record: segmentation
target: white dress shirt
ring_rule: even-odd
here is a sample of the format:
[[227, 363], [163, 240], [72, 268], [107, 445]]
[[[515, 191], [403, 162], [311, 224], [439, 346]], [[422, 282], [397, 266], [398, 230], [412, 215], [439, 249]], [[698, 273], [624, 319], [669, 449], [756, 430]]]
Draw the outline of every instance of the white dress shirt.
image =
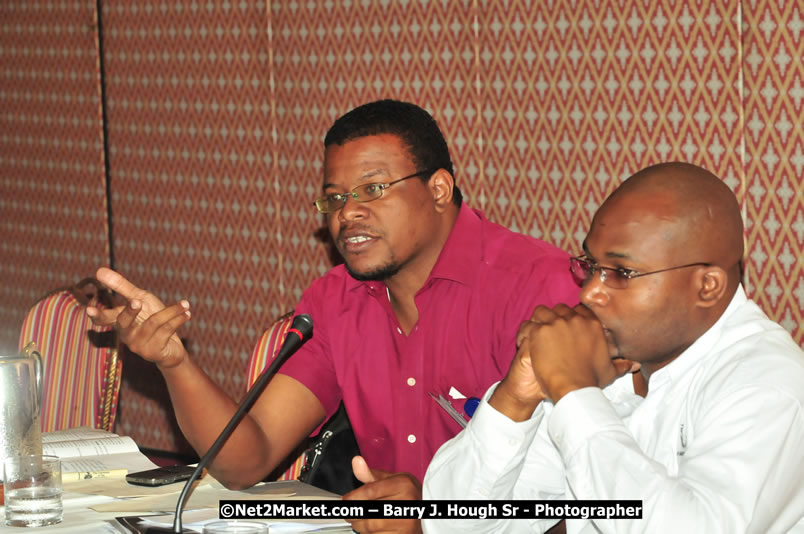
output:
[[[496, 384], [486, 394], [466, 429], [441, 447], [427, 470], [423, 490], [424, 499], [540, 500], [545, 499], [582, 499], [643, 500], [642, 519], [600, 520], [566, 520], [567, 532], [701, 533], [804, 533], [804, 353], [781, 326], [769, 320], [740, 287], [720, 320], [678, 358], [651, 376], [646, 399], [635, 394], [630, 374], [603, 389], [589, 387], [569, 393], [556, 404], [542, 402], [529, 421], [513, 422], [486, 403]], [[424, 520], [424, 532], [543, 532], [557, 520]]]

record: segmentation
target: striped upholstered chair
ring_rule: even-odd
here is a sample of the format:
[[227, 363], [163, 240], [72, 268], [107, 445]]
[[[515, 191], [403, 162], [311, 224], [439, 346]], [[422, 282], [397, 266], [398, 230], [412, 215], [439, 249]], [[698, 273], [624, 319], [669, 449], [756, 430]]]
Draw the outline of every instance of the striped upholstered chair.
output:
[[93, 279], [85, 279], [74, 286], [51, 293], [35, 304], [24, 319], [20, 337], [20, 351], [25, 351], [33, 342], [43, 357], [44, 375], [42, 410], [42, 431], [51, 431], [81, 426], [87, 426], [112, 431], [115, 420], [122, 367], [122, 360], [118, 358], [115, 332], [92, 324], [85, 312], [85, 306], [91, 302], [96, 306], [111, 305], [111, 294]]
[[[249, 388], [256, 381], [260, 374], [280, 349], [293, 319], [293, 312], [291, 311], [278, 318], [263, 334], [255, 347], [249, 360], [247, 375]], [[302, 448], [301, 452], [297, 451], [298, 455], [294, 454], [283, 466], [288, 467], [276, 480], [297, 480], [306, 461], [306, 453]]]

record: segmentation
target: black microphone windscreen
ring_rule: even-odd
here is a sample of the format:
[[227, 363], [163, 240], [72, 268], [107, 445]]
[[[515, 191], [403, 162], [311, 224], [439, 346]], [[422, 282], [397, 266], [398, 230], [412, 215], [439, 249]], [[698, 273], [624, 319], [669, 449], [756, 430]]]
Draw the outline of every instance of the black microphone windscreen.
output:
[[307, 340], [312, 336], [313, 324], [312, 318], [307, 314], [302, 314], [295, 316], [290, 327], [290, 330], [296, 330], [300, 335], [303, 340]]

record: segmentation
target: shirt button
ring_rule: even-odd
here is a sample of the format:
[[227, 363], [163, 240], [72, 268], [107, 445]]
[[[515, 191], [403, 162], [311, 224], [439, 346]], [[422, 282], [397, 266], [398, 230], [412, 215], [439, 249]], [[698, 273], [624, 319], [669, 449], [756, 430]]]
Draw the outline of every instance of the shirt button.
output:
[[416, 382], [415, 378], [411, 377], [407, 379], [407, 383], [409, 386], [413, 386], [417, 383]]
[[402, 334], [402, 332], [401, 328], [398, 327], [397, 330], [398, 333], [401, 334]]
[[408, 438], [409, 443], [415, 443], [416, 439], [416, 436], [412, 434], [409, 434], [407, 440]]

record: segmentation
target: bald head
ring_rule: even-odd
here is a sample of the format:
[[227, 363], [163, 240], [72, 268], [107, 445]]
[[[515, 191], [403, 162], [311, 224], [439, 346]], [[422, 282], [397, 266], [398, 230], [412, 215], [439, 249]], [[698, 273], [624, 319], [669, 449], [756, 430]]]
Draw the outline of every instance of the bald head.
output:
[[727, 185], [715, 175], [704, 169], [688, 163], [673, 162], [655, 165], [644, 169], [631, 176], [613, 192], [601, 207], [601, 211], [625, 205], [638, 206], [663, 212], [662, 216], [672, 219], [673, 223], [666, 235], [668, 246], [678, 248], [687, 258], [678, 258], [684, 261], [689, 258], [704, 258], [728, 271], [739, 270], [738, 264], [743, 254], [743, 225], [739, 206], [733, 193]]
[[740, 284], [740, 262], [743, 252], [743, 227], [738, 204], [733, 193], [721, 180], [704, 169], [686, 163], [666, 163], [647, 168], [630, 177], [608, 197], [595, 215], [584, 245], [585, 254], [604, 268], [629, 270], [638, 273], [623, 287], [593, 277], [582, 289], [581, 300], [605, 326], [619, 354], [643, 363], [643, 375], [647, 377], [677, 357], [716, 322], [726, 310]]

